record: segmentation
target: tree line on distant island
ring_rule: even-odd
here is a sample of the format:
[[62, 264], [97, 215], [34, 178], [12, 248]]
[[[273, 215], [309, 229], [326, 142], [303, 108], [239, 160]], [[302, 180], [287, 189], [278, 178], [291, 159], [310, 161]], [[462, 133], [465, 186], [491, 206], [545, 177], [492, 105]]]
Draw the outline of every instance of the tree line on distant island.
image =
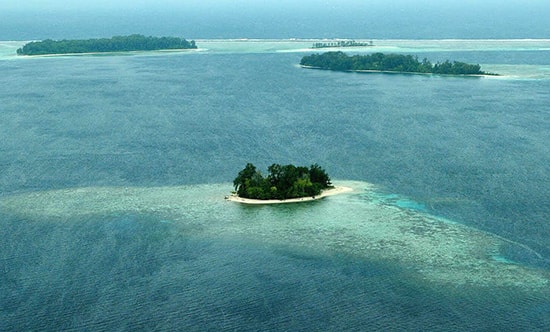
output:
[[268, 167], [269, 174], [266, 178], [259, 172], [253, 164], [248, 163], [244, 169], [239, 172], [233, 183], [238, 196], [243, 198], [260, 199], [264, 200], [271, 199], [284, 199], [304, 197], [312, 197], [320, 194], [322, 190], [331, 186], [331, 180], [327, 173], [317, 164], [311, 165], [310, 168], [304, 167], [298, 167], [291, 164], [287, 165], [274, 164]]
[[328, 52], [321, 54], [314, 54], [302, 57], [300, 65], [315, 68], [342, 71], [378, 71], [439, 74], [456, 75], [496, 75], [482, 71], [480, 65], [476, 64], [471, 64], [455, 61], [451, 62], [447, 60], [445, 62], [432, 64], [429, 60], [425, 58], [420, 62], [416, 56], [409, 55], [376, 53], [368, 55], [357, 55], [349, 56], [340, 51], [335, 52]]
[[27, 43], [16, 51], [18, 55], [36, 55], [59, 54], [82, 53], [113, 52], [138, 51], [163, 50], [174, 49], [197, 49], [195, 41], [188, 41], [185, 39], [177, 37], [156, 37], [135, 34], [127, 36], [117, 36], [110, 38], [91, 39], [81, 40], [53, 40], [49, 39], [41, 41]]

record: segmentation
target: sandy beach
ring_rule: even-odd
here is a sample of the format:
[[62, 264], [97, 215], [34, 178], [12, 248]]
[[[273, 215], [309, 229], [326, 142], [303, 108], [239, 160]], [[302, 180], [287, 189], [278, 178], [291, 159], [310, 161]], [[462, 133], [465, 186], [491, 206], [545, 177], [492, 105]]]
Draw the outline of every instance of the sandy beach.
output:
[[321, 194], [313, 197], [305, 197], [288, 199], [280, 200], [275, 199], [269, 200], [249, 199], [240, 197], [235, 194], [229, 195], [231, 196], [226, 196], [226, 200], [246, 204], [253, 204], [257, 205], [268, 204], [273, 204], [296, 203], [317, 200], [321, 199], [325, 197], [344, 193], [353, 191], [353, 189], [349, 187], [341, 186], [335, 186], [329, 189], [323, 190]]
[[328, 70], [347, 72], [358, 73], [368, 73], [389, 74], [393, 74], [416, 75], [428, 75], [426, 76], [432, 75], [443, 76], [466, 77], [491, 77], [500, 76], [500, 74], [489, 73], [481, 74], [449, 74], [433, 73], [413, 72], [403, 71], [381, 70], [340, 70], [328, 69], [320, 67], [311, 66], [303, 65], [299, 65], [303, 68], [307, 69]]

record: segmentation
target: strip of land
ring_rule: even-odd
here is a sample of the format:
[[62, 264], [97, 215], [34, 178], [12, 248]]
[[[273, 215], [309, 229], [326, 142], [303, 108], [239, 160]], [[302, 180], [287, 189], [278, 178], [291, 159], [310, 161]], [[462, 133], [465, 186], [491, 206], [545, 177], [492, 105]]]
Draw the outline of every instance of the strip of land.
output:
[[256, 205], [294, 203], [304, 202], [318, 200], [323, 198], [329, 196], [340, 194], [353, 191], [353, 189], [349, 187], [341, 186], [335, 186], [328, 189], [323, 190], [319, 195], [311, 197], [306, 197], [294, 198], [279, 200], [275, 199], [265, 200], [244, 198], [237, 196], [239, 195], [233, 194], [226, 197], [227, 200], [240, 203]]
[[[437, 74], [426, 72], [417, 72], [403, 71], [381, 70], [333, 70], [334, 71], [338, 71], [354, 73], [363, 73], [386, 74], [392, 74], [415, 75], [423, 75], [454, 76], [458, 76], [479, 77], [486, 77], [501, 76], [496, 74], [491, 73], [477, 74]], [[320, 67], [301, 65], [301, 67], [306, 69], [327, 70], [331, 70], [333, 69], [329, 69]]]
[[350, 56], [340, 51], [336, 52], [328, 52], [321, 54], [314, 54], [303, 57], [300, 63], [304, 68], [322, 69], [338, 71], [367, 72], [379, 72], [412, 73], [467, 76], [496, 75], [496, 74], [482, 71], [479, 64], [468, 64], [463, 62], [446, 60], [445, 62], [432, 64], [429, 60], [425, 58], [420, 62], [416, 56], [411, 55], [375, 53], [367, 55], [354, 55]]
[[77, 40], [48, 40], [29, 42], [17, 50], [18, 55], [82, 54], [95, 53], [107, 53], [120, 52], [143, 51], [173, 50], [190, 49], [198, 49], [194, 41], [188, 41], [185, 39], [177, 37], [155, 37], [136, 34], [128, 36], [116, 36], [109, 39], [108, 38]]

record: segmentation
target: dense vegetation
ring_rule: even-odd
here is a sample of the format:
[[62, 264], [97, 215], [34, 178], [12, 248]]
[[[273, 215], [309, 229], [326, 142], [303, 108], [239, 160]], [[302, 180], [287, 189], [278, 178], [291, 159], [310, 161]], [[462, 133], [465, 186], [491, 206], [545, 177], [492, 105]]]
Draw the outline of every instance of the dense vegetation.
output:
[[109, 38], [78, 40], [64, 40], [56, 41], [49, 39], [43, 41], [26, 43], [22, 48], [17, 49], [17, 54], [22, 55], [35, 55], [58, 54], [81, 53], [112, 52], [135, 51], [177, 49], [196, 49], [195, 41], [190, 41], [177, 37], [148, 37], [137, 34], [127, 36], [117, 36]]
[[433, 64], [425, 58], [420, 62], [417, 57], [410, 55], [390, 54], [376, 53], [368, 55], [357, 55], [349, 56], [339, 50], [338, 52], [328, 52], [321, 54], [314, 54], [303, 57], [300, 64], [303, 66], [340, 71], [362, 71], [366, 70], [398, 72], [421, 73], [447, 74], [454, 75], [487, 75], [488, 73], [483, 72], [478, 64], [474, 65], [456, 61], [452, 62], [448, 61]]
[[283, 199], [315, 196], [320, 194], [322, 190], [331, 186], [331, 182], [329, 176], [319, 165], [315, 164], [309, 167], [297, 167], [291, 164], [282, 166], [278, 164], [274, 164], [267, 168], [269, 172], [268, 177], [263, 177], [253, 164], [248, 163], [244, 169], [239, 172], [233, 183], [239, 197], [258, 199]]

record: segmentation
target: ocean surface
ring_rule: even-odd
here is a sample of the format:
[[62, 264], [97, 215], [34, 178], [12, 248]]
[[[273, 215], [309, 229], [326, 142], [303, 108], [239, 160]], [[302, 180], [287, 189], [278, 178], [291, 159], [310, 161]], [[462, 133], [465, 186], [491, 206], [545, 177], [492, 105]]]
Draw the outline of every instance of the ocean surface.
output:
[[[343, 73], [299, 68], [301, 56], [312, 53], [313, 39], [197, 39], [198, 51], [17, 58], [14, 51], [26, 41], [0, 41], [0, 331], [59, 330], [236, 330], [241, 331], [456, 330], [546, 331], [550, 329], [550, 205], [550, 39], [373, 39], [376, 46], [345, 51], [360, 54], [377, 51], [412, 54], [435, 61], [454, 60], [481, 64], [483, 70], [502, 74], [494, 77]], [[245, 206], [223, 200], [232, 191], [232, 180], [248, 161], [265, 171], [271, 163], [309, 165], [317, 162], [330, 174], [335, 184], [353, 187], [352, 192], [309, 203], [274, 206]]]

